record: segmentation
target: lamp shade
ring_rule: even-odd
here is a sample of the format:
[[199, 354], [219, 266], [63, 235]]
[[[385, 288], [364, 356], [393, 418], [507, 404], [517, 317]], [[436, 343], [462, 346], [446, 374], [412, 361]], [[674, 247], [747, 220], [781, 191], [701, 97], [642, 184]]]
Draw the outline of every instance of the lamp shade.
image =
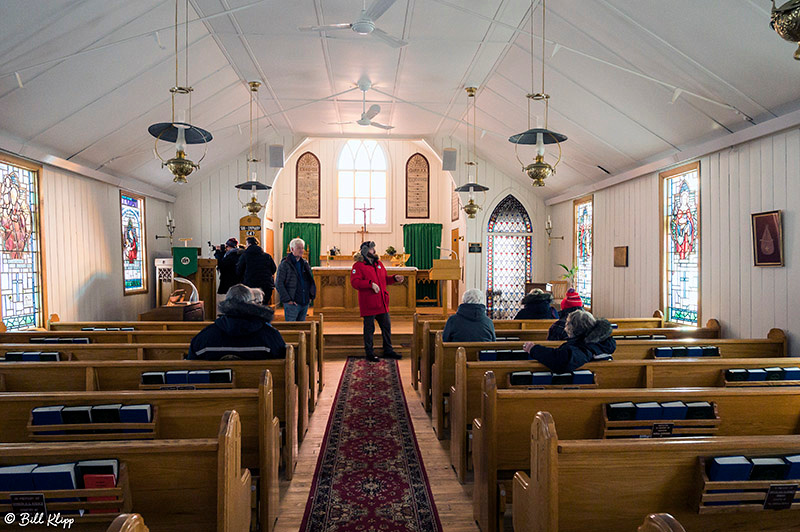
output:
[[173, 123], [157, 123], [149, 126], [148, 131], [152, 136], [160, 140], [173, 143], [177, 141], [178, 135], [178, 125], [184, 126], [186, 144], [200, 144], [210, 142], [213, 138], [210, 132], [187, 123], [179, 122]]
[[508, 138], [509, 142], [516, 144], [531, 145], [537, 145], [537, 134], [542, 134], [543, 143], [546, 144], [560, 143], [567, 140], [567, 136], [544, 128], [534, 128]]
[[483, 185], [476, 183], [467, 183], [460, 186], [455, 189], [456, 192], [485, 192], [489, 190], [489, 188]]
[[235, 188], [245, 190], [251, 190], [255, 187], [255, 190], [270, 190], [272, 187], [258, 181], [248, 181], [235, 185]]

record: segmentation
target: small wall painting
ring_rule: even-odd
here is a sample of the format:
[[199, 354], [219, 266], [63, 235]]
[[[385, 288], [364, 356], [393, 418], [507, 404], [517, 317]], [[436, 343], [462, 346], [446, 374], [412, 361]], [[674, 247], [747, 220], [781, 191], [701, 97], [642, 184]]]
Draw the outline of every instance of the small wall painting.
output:
[[771, 267], [779, 267], [784, 266], [783, 243], [781, 210], [758, 213], [751, 214], [753, 239], [754, 261], [754, 266]]
[[618, 246], [614, 248], [614, 267], [628, 267], [628, 246]]

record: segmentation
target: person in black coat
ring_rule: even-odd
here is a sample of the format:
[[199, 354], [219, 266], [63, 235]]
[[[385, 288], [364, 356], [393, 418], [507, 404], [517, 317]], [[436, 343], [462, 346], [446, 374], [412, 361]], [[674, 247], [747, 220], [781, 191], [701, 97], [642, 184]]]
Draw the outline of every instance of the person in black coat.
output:
[[285, 321], [305, 321], [309, 305], [316, 297], [316, 287], [311, 268], [309, 264], [303, 257], [305, 242], [299, 238], [294, 238], [289, 245], [290, 253], [286, 255], [278, 267], [276, 282], [276, 287], [280, 301], [284, 308]]
[[254, 292], [240, 283], [230, 288], [224, 301], [219, 304], [220, 315], [213, 323], [202, 330], [192, 339], [187, 359], [200, 360], [211, 360], [232, 359], [253, 360], [286, 358], [286, 345], [279, 331], [270, 325], [274, 312], [269, 308], [256, 303]]
[[567, 342], [556, 348], [548, 347], [530, 342], [526, 342], [523, 347], [528, 353], [530, 359], [535, 360], [545, 365], [552, 371], [558, 373], [570, 372], [579, 368], [589, 361], [597, 359], [607, 360], [612, 353], [616, 350], [616, 343], [612, 335], [613, 330], [610, 322], [605, 319], [595, 319], [590, 313], [583, 310], [576, 310], [570, 314], [566, 321]]
[[552, 299], [552, 294], [545, 292], [537, 288], [532, 290], [522, 299], [523, 308], [518, 312], [514, 318], [516, 320], [543, 319], [554, 319], [558, 317], [555, 310], [551, 305]]
[[547, 340], [551, 341], [566, 340], [568, 336], [565, 328], [568, 317], [572, 312], [583, 309], [583, 301], [579, 294], [571, 287], [567, 292], [565, 297], [561, 302], [561, 310], [557, 321], [549, 328]]
[[493, 322], [487, 315], [486, 307], [483, 303], [484, 299], [483, 292], [477, 289], [470, 289], [465, 292], [456, 313], [448, 318], [443, 331], [443, 341], [448, 342], [483, 342], [496, 341], [496, 335]]
[[238, 247], [238, 241], [232, 237], [227, 240], [225, 244], [215, 248], [214, 254], [218, 263], [217, 266], [220, 276], [217, 294], [225, 294], [234, 285], [240, 282], [236, 269], [240, 255]]
[[264, 293], [264, 305], [268, 305], [271, 299], [274, 286], [274, 275], [277, 270], [275, 263], [271, 255], [263, 251], [255, 237], [249, 237], [246, 239], [247, 247], [240, 257], [237, 264], [236, 270], [243, 284], [251, 288], [260, 288]]

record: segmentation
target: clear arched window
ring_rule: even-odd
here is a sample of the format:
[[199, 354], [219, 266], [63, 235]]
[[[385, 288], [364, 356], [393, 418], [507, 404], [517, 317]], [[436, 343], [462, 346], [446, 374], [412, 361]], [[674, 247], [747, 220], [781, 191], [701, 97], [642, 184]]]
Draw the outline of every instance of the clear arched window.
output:
[[384, 225], [388, 223], [387, 202], [387, 175], [388, 165], [385, 153], [377, 141], [352, 139], [347, 141], [340, 154], [337, 167], [338, 173], [338, 224], [343, 225], [361, 225], [364, 220], [364, 209], [368, 209], [366, 221], [368, 225]]

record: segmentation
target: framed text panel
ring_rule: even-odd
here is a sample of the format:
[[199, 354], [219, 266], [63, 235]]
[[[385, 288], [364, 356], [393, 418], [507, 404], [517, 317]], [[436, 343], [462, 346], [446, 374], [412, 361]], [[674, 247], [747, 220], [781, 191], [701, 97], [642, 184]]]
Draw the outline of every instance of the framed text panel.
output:
[[296, 218], [320, 218], [320, 190], [321, 168], [319, 159], [312, 152], [306, 152], [298, 158], [296, 166]]
[[426, 219], [430, 217], [430, 168], [428, 160], [421, 153], [416, 153], [409, 158], [406, 165], [406, 218], [421, 219]]

